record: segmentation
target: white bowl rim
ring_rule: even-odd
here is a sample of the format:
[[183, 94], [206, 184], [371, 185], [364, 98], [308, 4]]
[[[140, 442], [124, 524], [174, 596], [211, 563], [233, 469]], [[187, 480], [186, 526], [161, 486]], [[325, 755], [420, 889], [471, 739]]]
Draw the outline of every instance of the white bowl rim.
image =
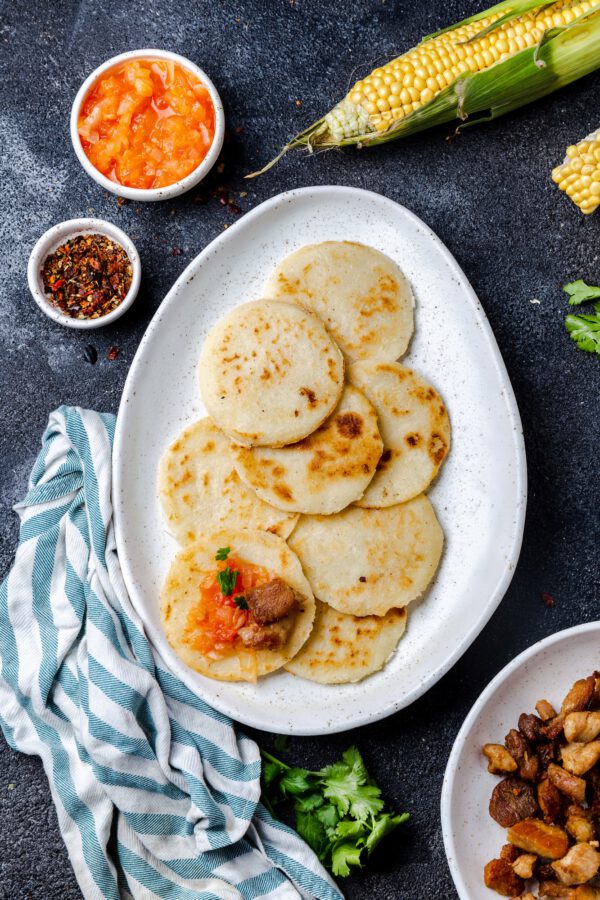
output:
[[[94, 218], [78, 218], [57, 223], [42, 234], [33, 248], [29, 258], [27, 273], [28, 284], [32, 295], [36, 303], [49, 318], [67, 327], [79, 330], [93, 329], [105, 326], [113, 322], [125, 313], [132, 305], [137, 295], [141, 279], [141, 261], [137, 250], [133, 242], [124, 231], [112, 223], [105, 220]], [[89, 233], [97, 233], [105, 235], [123, 247], [132, 264], [132, 280], [128, 293], [116, 309], [96, 319], [79, 319], [68, 316], [58, 309], [52, 306], [48, 301], [41, 282], [41, 267], [46, 257], [61, 245], [73, 237]]]
[[[172, 51], [156, 48], [143, 48], [125, 52], [112, 57], [93, 70], [80, 87], [73, 102], [70, 120], [70, 134], [73, 147], [79, 161], [85, 170], [100, 186], [112, 193], [133, 200], [154, 202], [170, 199], [187, 191], [200, 182], [208, 173], [216, 161], [223, 145], [225, 130], [225, 118], [223, 104], [215, 85], [206, 73], [195, 63], [183, 56]], [[215, 112], [215, 131], [212, 143], [207, 154], [198, 166], [190, 174], [166, 187], [145, 189], [129, 187], [111, 180], [101, 173], [90, 161], [83, 150], [77, 127], [80, 108], [89, 91], [102, 74], [122, 62], [141, 58], [167, 59], [178, 63], [194, 73], [202, 82], [208, 90]]]
[[455, 839], [452, 826], [452, 799], [455, 777], [458, 770], [459, 757], [466, 743], [467, 737], [485, 705], [507, 679], [525, 663], [549, 647], [580, 634], [589, 632], [600, 631], [600, 620], [577, 625], [554, 633], [538, 641], [523, 651], [506, 665], [489, 683], [475, 702], [466, 717], [454, 741], [444, 774], [440, 802], [441, 826], [447, 862], [457, 891], [462, 900], [470, 900], [468, 890], [457, 862]]

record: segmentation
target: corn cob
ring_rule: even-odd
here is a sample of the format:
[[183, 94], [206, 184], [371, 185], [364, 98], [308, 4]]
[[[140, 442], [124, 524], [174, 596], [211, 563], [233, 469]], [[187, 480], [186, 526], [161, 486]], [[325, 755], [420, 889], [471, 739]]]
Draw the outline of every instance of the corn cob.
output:
[[465, 124], [483, 119], [492, 119], [542, 96], [600, 67], [600, 0], [559, 0], [551, 3], [527, 0], [505, 0], [492, 8], [426, 38], [418, 46], [359, 80], [333, 109], [290, 141], [264, 171], [276, 162], [288, 149], [305, 147], [310, 150], [355, 145], [361, 147], [379, 144], [458, 118]]
[[600, 129], [577, 144], [567, 148], [566, 157], [563, 164], [555, 168], [552, 173], [552, 179], [570, 198], [584, 214], [593, 213], [600, 205]]

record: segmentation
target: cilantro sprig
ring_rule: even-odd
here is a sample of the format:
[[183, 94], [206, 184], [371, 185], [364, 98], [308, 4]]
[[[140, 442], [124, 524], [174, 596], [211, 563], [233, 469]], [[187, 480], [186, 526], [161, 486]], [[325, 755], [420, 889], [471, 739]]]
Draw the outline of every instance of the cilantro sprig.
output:
[[288, 766], [263, 749], [263, 796], [272, 809], [285, 799], [293, 803], [297, 831], [311, 847], [325, 866], [336, 876], [348, 876], [352, 869], [361, 868], [374, 849], [384, 837], [410, 818], [408, 813], [396, 814], [386, 809], [380, 789], [370, 778], [358, 749], [352, 745], [342, 756], [341, 760], [316, 772]]
[[234, 591], [239, 571], [228, 566], [217, 573], [216, 577], [220, 590], [224, 596], [230, 596]]
[[[594, 307], [594, 313], [584, 314], [569, 314], [565, 319], [565, 326], [567, 330], [579, 349], [600, 355], [600, 302], [595, 302]], [[563, 290], [569, 295], [569, 305], [578, 306], [600, 298], [600, 287], [588, 286], [585, 281], [580, 279], [564, 286]]]
[[573, 282], [564, 285], [563, 290], [569, 297], [569, 304], [573, 306], [577, 306], [593, 300], [600, 299], [600, 287], [588, 285], [582, 278]]

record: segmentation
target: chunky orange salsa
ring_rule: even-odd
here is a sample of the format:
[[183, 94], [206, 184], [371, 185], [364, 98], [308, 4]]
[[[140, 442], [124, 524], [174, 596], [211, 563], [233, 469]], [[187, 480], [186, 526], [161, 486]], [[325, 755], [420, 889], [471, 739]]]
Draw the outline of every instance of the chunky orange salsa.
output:
[[199, 603], [189, 612], [186, 633], [186, 643], [203, 654], [220, 653], [233, 648], [240, 629], [253, 622], [252, 613], [245, 606], [244, 593], [250, 589], [266, 583], [271, 579], [270, 573], [264, 568], [230, 556], [226, 561], [220, 565], [218, 571], [223, 571], [227, 568], [238, 573], [231, 595], [225, 595], [222, 591], [217, 579], [216, 574], [205, 579], [199, 586]]
[[213, 141], [215, 130], [215, 110], [207, 89], [193, 73], [173, 61], [158, 59], [133, 59], [117, 65], [103, 74], [85, 98], [79, 115], [78, 130], [84, 152], [94, 166], [111, 180], [126, 186], [143, 189], [165, 187], [178, 181], [195, 170], [205, 157]]

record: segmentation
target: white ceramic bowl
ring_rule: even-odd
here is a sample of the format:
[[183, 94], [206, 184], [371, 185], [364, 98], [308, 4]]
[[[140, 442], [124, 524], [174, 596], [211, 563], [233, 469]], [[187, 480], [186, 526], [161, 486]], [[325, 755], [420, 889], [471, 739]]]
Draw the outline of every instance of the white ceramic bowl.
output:
[[[111, 58], [94, 70], [83, 83], [76, 96], [72, 107], [70, 125], [71, 140], [76, 154], [85, 171], [104, 189], [123, 197], [138, 201], [157, 201], [166, 200], [184, 193], [200, 182], [208, 173], [218, 158], [224, 140], [225, 118], [221, 99], [213, 83], [203, 70], [186, 58], [170, 51], [152, 48], [130, 51]], [[212, 144], [206, 156], [197, 168], [184, 178], [170, 185], [154, 189], [142, 189], [125, 186], [111, 180], [94, 167], [84, 152], [78, 132], [78, 120], [81, 106], [85, 97], [101, 75], [114, 66], [125, 61], [140, 58], [166, 59], [175, 62], [192, 72], [207, 88], [215, 110], [215, 132]]]
[[575, 680], [589, 675], [600, 667], [600, 621], [574, 627], [554, 634], [528, 648], [505, 667], [486, 688], [469, 713], [455, 741], [445, 772], [441, 798], [441, 820], [447, 859], [460, 900], [493, 900], [499, 896], [483, 884], [483, 868], [488, 861], [498, 857], [502, 845], [506, 843], [506, 831], [491, 818], [488, 811], [490, 796], [500, 777], [488, 773], [481, 749], [485, 743], [502, 743], [509, 730], [517, 727], [518, 716], [523, 712], [534, 712], [535, 703], [542, 698], [548, 699], [557, 709]]
[[[93, 329], [105, 326], [113, 322], [125, 313], [131, 306], [138, 292], [141, 276], [141, 261], [135, 246], [128, 236], [118, 227], [104, 220], [92, 218], [81, 218], [65, 221], [52, 227], [39, 238], [30, 255], [27, 273], [29, 288], [37, 304], [48, 317], [67, 327], [77, 329]], [[132, 264], [132, 281], [129, 291], [119, 306], [105, 315], [96, 319], [81, 319], [70, 317], [49, 303], [43, 286], [42, 269], [46, 257], [64, 243], [78, 234], [98, 233], [105, 235], [123, 247]]]

